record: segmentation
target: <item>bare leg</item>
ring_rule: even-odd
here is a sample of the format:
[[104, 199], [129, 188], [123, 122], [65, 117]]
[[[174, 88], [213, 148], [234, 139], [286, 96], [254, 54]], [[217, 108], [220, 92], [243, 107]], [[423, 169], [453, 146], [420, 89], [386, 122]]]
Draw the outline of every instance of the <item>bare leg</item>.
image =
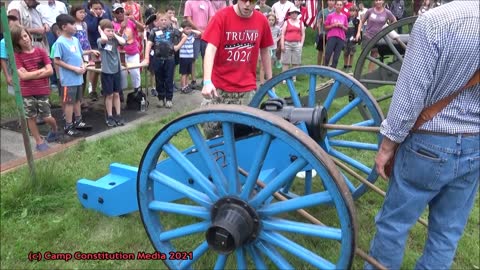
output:
[[57, 132], [58, 127], [57, 126], [55, 118], [54, 118], [50, 116], [51, 117], [45, 117], [44, 120], [51, 128], [52, 132]]
[[74, 114], [77, 117], [81, 117], [81, 101], [76, 101], [76, 103], [75, 103], [73, 108]]
[[73, 123], [72, 115], [73, 115], [74, 108], [74, 104], [67, 104], [69, 103], [65, 104], [64, 112], [65, 114], [65, 120], [67, 124], [69, 124]]
[[[376, 64], [370, 61], [369, 60], [369, 64], [368, 68], [369, 72], [372, 72], [375, 68], [375, 66]], [[374, 58], [378, 58], [379, 55], [377, 50], [372, 49], [371, 53], [370, 55]]]
[[112, 94], [105, 96], [105, 107], [107, 114], [107, 116], [112, 116], [112, 106], [113, 94]]
[[[113, 106], [115, 109], [117, 116], [120, 116], [121, 114], [121, 108], [120, 97], [118, 92], [114, 92], [113, 95]], [[111, 110], [109, 115], [112, 115], [112, 110]]]
[[28, 126], [29, 128], [31, 133], [35, 140], [37, 145], [42, 144], [43, 142], [43, 140], [40, 135], [36, 122], [36, 117], [32, 118], [28, 118], [27, 120]]

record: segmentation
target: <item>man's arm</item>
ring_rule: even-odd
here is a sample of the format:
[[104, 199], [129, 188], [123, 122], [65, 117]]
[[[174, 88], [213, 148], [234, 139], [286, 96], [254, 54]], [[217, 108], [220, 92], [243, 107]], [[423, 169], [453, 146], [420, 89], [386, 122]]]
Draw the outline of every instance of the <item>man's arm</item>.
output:
[[9, 85], [13, 85], [12, 78], [10, 74], [9, 75], [8, 67], [7, 63], [5, 59], [0, 59], [0, 64], [6, 79], [7, 84]]
[[49, 77], [53, 74], [53, 70], [51, 64], [46, 64], [43, 68], [33, 71], [29, 72], [23, 67], [22, 67], [17, 70], [20, 79], [26, 81], [26, 80], [39, 79]]
[[79, 67], [77, 67], [66, 63], [58, 57], [55, 57], [54, 62], [54, 64], [58, 66], [72, 71], [78, 74], [84, 74], [86, 70], [84, 67], [85, 66]]
[[218, 95], [215, 87], [211, 81], [211, 77], [213, 68], [215, 55], [216, 55], [217, 47], [210, 43], [208, 43], [205, 52], [203, 72], [204, 73], [203, 77], [203, 81], [204, 85], [202, 89], [202, 95], [207, 98], [219, 97], [218, 96]]
[[271, 60], [270, 51], [269, 47], [265, 48], [261, 48], [260, 51], [262, 64], [264, 72], [265, 72], [266, 80], [268, 80], [272, 78], [272, 71]]
[[151, 56], [150, 52], [153, 45], [153, 42], [149, 40], [146, 45], [145, 52], [145, 56], [144, 63], [148, 65], [150, 62], [150, 56]]

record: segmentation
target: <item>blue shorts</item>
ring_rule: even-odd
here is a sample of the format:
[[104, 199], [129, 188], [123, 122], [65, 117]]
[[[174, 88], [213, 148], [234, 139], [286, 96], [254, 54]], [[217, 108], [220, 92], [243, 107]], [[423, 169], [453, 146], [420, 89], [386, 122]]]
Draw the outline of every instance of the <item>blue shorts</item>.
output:
[[74, 104], [78, 101], [81, 101], [82, 97], [82, 87], [81, 85], [79, 86], [59, 86], [59, 91], [60, 97], [63, 103], [68, 104]]
[[195, 38], [193, 46], [194, 52], [194, 59], [197, 59], [200, 53], [202, 57], [202, 59], [203, 59], [205, 55], [205, 51], [207, 46], [207, 42], [204, 41], [199, 38]]
[[112, 94], [115, 92], [121, 92], [122, 89], [121, 84], [121, 72], [113, 73], [115, 74], [109, 74], [101, 72], [102, 96], [107, 96]]
[[179, 73], [182, 75], [187, 75], [192, 73], [192, 64], [194, 61], [194, 59], [192, 58], [180, 58], [179, 61]]

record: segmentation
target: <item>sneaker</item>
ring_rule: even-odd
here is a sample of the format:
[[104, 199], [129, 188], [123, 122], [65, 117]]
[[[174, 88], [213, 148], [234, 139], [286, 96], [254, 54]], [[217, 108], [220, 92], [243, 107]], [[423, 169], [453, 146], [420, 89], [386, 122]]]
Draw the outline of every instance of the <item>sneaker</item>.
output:
[[192, 80], [190, 86], [194, 91], [197, 87], [197, 84], [195, 80]]
[[124, 120], [121, 116], [117, 115], [113, 117], [114, 121], [115, 121], [117, 126], [123, 126], [125, 125], [125, 121]]
[[64, 129], [64, 133], [68, 136], [72, 137], [76, 137], [81, 136], [81, 132], [75, 129], [73, 125], [69, 127], [65, 127]]
[[186, 86], [185, 87], [181, 89], [181, 93], [184, 94], [188, 94], [192, 92], [194, 90], [188, 85]]
[[49, 131], [49, 132], [46, 137], [46, 141], [50, 143], [53, 142], [57, 141], [59, 138], [59, 134], [56, 132]]
[[93, 101], [97, 101], [98, 99], [98, 94], [96, 92], [92, 92], [89, 94], [89, 98]]
[[51, 87], [52, 90], [58, 90], [58, 86], [56, 84], [52, 84]]
[[48, 144], [45, 142], [41, 143], [43, 144], [37, 144], [36, 146], [36, 150], [40, 152], [43, 152], [48, 150], [49, 148]]
[[117, 125], [116, 121], [114, 120], [112, 116], [108, 116], [106, 120], [106, 125], [109, 127], [116, 127]]
[[156, 106], [159, 108], [166, 107], [166, 103], [165, 99], [159, 99], [159, 104]]
[[165, 107], [168, 108], [172, 108], [173, 104], [171, 100], [167, 100], [165, 104]]
[[151, 88], [150, 92], [151, 90], [151, 95], [154, 97], [158, 96], [158, 93], [155, 88]]
[[74, 124], [75, 129], [82, 130], [88, 130], [92, 129], [92, 126], [83, 121], [83, 119], [78, 120], [80, 121], [75, 121]]

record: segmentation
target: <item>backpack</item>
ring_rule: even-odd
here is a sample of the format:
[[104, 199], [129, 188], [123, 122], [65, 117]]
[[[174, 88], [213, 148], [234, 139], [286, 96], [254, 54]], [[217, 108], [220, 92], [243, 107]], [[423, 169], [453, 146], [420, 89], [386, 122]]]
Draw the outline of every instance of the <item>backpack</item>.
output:
[[140, 89], [140, 90], [129, 93], [127, 96], [126, 104], [127, 104], [126, 108], [129, 110], [136, 110], [140, 111], [141, 109], [141, 107], [142, 97], [145, 101], [145, 109], [148, 109], [149, 102], [148, 101], [145, 93]]

